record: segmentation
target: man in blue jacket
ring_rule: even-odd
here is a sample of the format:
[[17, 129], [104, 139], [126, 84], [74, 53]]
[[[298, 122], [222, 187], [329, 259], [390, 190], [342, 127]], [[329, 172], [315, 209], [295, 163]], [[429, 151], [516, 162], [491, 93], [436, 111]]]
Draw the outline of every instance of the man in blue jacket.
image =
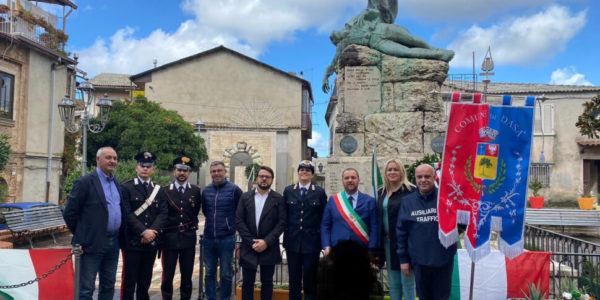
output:
[[405, 197], [401, 204], [396, 227], [397, 239], [397, 251], [401, 267], [401, 272], [406, 276], [410, 276], [411, 271], [414, 271], [418, 297], [422, 300], [440, 300], [449, 299], [450, 295], [454, 258], [456, 251], [456, 244], [446, 248], [441, 244], [438, 238], [438, 225], [437, 202], [438, 189], [434, 186], [435, 176], [434, 168], [426, 164], [416, 167], [415, 174], [418, 190]]
[[221, 161], [215, 161], [210, 164], [209, 171], [213, 182], [204, 188], [202, 194], [202, 210], [205, 220], [203, 247], [203, 259], [206, 270], [205, 283], [205, 292], [208, 300], [216, 300], [216, 274], [218, 261], [220, 261], [220, 300], [229, 299], [231, 294], [233, 270], [232, 269], [232, 260], [235, 247], [235, 213], [242, 192], [240, 188], [226, 179], [226, 173], [225, 164]]
[[321, 242], [326, 256], [329, 252], [331, 247], [336, 245], [340, 240], [351, 240], [356, 242], [363, 246], [373, 250], [377, 248], [378, 224], [376, 204], [374, 198], [359, 191], [358, 186], [360, 181], [358, 171], [353, 168], [348, 168], [343, 171], [342, 175], [343, 191], [330, 197], [324, 212], [321, 224]]
[[79, 292], [78, 299], [91, 299], [94, 292], [96, 278], [99, 274], [99, 286], [98, 299], [113, 299], [119, 253], [120, 243], [125, 241], [126, 229], [125, 210], [121, 196], [119, 184], [113, 174], [117, 164], [117, 154], [112, 147], [103, 147], [98, 150], [96, 157], [97, 166], [96, 170], [76, 180], [70, 193], [64, 213], [65, 222], [73, 235], [72, 244], [78, 244], [82, 246]]

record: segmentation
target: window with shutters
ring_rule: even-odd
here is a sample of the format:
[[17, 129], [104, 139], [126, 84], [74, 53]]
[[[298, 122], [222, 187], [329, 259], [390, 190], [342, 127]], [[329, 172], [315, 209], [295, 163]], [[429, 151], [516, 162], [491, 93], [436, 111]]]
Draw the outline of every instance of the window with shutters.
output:
[[554, 126], [554, 104], [537, 104], [535, 108], [534, 135], [555, 135]]

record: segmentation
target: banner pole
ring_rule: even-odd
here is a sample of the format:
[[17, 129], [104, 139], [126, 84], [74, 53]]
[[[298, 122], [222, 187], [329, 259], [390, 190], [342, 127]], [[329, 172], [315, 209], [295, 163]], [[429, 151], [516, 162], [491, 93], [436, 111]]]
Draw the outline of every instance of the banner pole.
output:
[[475, 264], [473, 261], [471, 265], [470, 283], [469, 300], [473, 300], [473, 290], [474, 280]]
[[74, 255], [74, 288], [73, 299], [78, 300], [79, 298], [79, 292], [80, 274], [81, 256], [83, 252], [82, 249], [81, 245], [78, 244], [74, 245], [74, 246], [72, 251]]

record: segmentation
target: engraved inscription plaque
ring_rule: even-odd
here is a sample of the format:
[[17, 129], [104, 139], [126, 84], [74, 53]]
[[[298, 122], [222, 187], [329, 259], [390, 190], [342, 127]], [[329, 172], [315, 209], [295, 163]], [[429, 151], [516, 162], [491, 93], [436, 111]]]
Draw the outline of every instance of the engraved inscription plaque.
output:
[[377, 67], [369, 66], [357, 66], [353, 67], [346, 67], [344, 75], [344, 87], [345, 91], [344, 96], [344, 112], [353, 113], [362, 116], [369, 113], [379, 112], [381, 104], [381, 78], [379, 69]]

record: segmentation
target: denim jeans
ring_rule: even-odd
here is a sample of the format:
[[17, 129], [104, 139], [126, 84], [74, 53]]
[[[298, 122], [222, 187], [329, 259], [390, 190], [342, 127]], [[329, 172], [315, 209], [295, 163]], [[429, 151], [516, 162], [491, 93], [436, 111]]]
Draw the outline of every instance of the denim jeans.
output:
[[117, 232], [113, 234], [107, 234], [107, 241], [102, 250], [97, 253], [83, 253], [81, 256], [80, 279], [80, 288], [79, 299], [83, 300], [92, 298], [94, 292], [96, 276], [99, 275], [99, 285], [98, 300], [113, 299], [114, 295], [114, 289], [116, 277], [116, 273], [119, 256], [119, 236]]
[[232, 279], [233, 273], [232, 264], [233, 254], [235, 247], [235, 235], [211, 239], [204, 238], [203, 243], [203, 258], [206, 272], [205, 277], [205, 288], [206, 298], [209, 300], [216, 300], [216, 274], [218, 260], [220, 267], [220, 299], [224, 300], [230, 298], [232, 287]]
[[[414, 300], [416, 297], [415, 276], [412, 274], [408, 277], [403, 274], [400, 270], [392, 270], [389, 263], [387, 263], [388, 278], [390, 293], [390, 300], [401, 300], [403, 295], [405, 300]], [[389, 262], [391, 261], [390, 257], [391, 253], [390, 250], [390, 242], [389, 238], [385, 238], [385, 249], [386, 261]]]

